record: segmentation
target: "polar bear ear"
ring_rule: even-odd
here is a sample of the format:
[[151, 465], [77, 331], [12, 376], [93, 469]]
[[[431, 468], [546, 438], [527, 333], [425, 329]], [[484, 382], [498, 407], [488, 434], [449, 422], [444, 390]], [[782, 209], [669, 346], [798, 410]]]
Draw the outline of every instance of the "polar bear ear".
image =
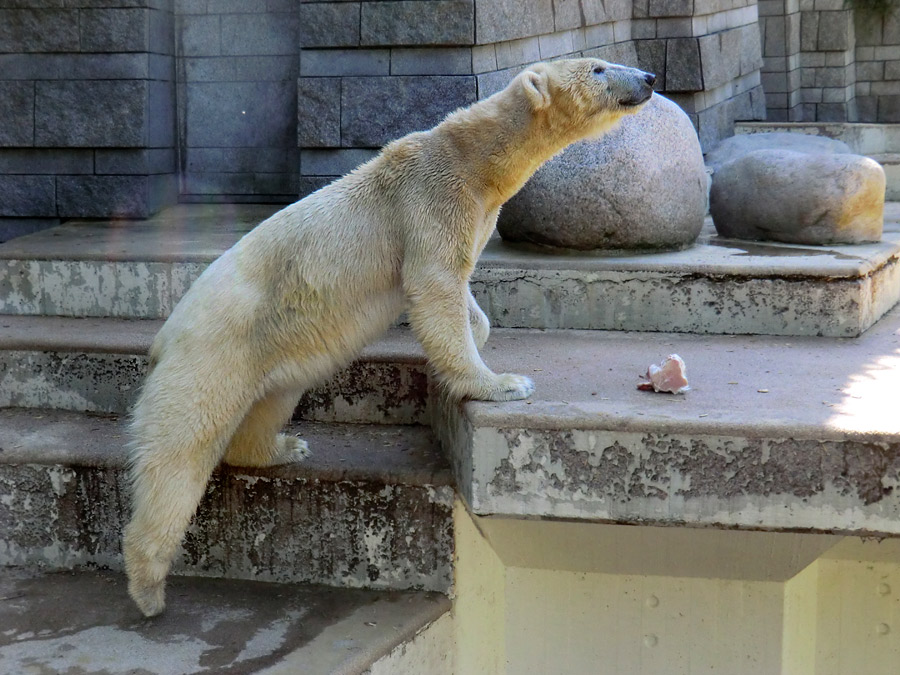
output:
[[546, 71], [541, 71], [527, 70], [522, 75], [522, 85], [526, 95], [536, 110], [544, 109], [550, 105], [549, 79]]

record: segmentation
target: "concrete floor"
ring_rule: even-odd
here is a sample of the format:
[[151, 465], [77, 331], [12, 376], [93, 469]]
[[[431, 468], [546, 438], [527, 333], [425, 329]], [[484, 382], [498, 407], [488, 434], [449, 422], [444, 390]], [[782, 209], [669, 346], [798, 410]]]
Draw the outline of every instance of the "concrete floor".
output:
[[162, 675], [211, 672], [235, 675], [260, 672], [280, 664], [293, 663], [298, 673], [358, 673], [448, 609], [450, 600], [438, 594], [367, 591], [214, 579], [172, 577], [169, 582], [167, 611], [158, 618], [143, 619], [126, 594], [124, 576], [102, 571], [43, 573], [6, 568], [0, 578], [0, 672], [12, 674], [103, 675], [107, 674]]

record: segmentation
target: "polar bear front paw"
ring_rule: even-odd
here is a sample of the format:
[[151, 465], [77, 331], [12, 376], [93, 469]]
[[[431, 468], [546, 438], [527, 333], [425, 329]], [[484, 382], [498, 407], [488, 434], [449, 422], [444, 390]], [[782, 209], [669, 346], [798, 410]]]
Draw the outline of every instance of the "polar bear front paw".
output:
[[534, 382], [529, 378], [521, 375], [511, 374], [502, 374], [497, 376], [486, 395], [482, 400], [499, 401], [508, 401], [524, 399], [529, 397], [534, 391]]
[[273, 465], [295, 463], [301, 462], [309, 457], [311, 453], [307, 442], [294, 435], [282, 434], [276, 435], [276, 445], [277, 451], [271, 463]]

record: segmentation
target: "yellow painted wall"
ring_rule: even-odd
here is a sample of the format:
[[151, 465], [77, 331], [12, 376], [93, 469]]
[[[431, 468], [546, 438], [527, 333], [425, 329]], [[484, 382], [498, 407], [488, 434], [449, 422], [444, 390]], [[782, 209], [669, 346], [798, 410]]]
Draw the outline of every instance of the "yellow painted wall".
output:
[[473, 518], [461, 504], [456, 505], [457, 557], [455, 612], [458, 675], [868, 675], [900, 675], [900, 541], [876, 542], [829, 536], [722, 531], [682, 528], [629, 527], [579, 523]]
[[506, 621], [505, 578], [506, 570], [462, 502], [457, 498], [454, 508], [456, 554], [455, 571], [454, 625], [456, 630], [456, 665], [459, 675], [498, 675], [505, 672], [505, 629]]
[[780, 660], [782, 596], [780, 584], [772, 582], [748, 582], [686, 578], [611, 575], [513, 568], [507, 570], [507, 631], [506, 635], [507, 673], [524, 675], [556, 673], [570, 675], [677, 675], [684, 674], [755, 675], [778, 672]]

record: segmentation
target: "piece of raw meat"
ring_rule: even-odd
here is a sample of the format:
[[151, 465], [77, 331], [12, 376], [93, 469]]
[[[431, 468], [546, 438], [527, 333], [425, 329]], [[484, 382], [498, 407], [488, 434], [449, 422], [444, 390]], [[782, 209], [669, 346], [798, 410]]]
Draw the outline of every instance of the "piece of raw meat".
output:
[[676, 354], [671, 354], [659, 365], [650, 365], [646, 376], [641, 376], [649, 381], [639, 383], [638, 389], [646, 391], [665, 392], [676, 394], [684, 393], [690, 389], [687, 377], [685, 364], [682, 358]]

